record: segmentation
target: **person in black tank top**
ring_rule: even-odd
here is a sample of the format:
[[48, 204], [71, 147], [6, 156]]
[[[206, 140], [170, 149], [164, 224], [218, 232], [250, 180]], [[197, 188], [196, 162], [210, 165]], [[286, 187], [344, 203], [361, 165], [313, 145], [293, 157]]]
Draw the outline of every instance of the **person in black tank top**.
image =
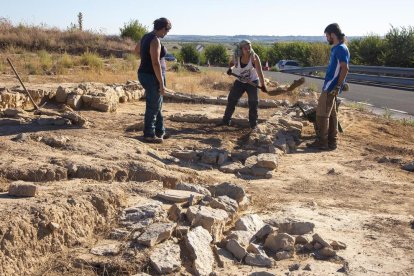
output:
[[166, 55], [166, 49], [161, 43], [159, 39], [165, 37], [171, 28], [171, 22], [165, 18], [160, 18], [154, 21], [154, 28], [152, 32], [145, 34], [135, 48], [135, 52], [139, 53], [141, 61], [138, 70], [138, 79], [145, 90], [146, 98], [146, 108], [144, 122], [144, 141], [152, 143], [162, 143], [164, 138], [166, 138], [162, 112], [163, 95], [165, 94], [165, 66], [162, 66], [161, 59]]

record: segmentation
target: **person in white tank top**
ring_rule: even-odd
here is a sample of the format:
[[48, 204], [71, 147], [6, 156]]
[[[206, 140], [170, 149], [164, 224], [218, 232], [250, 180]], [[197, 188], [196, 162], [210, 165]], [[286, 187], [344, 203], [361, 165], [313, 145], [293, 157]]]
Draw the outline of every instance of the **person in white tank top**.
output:
[[230, 62], [227, 74], [231, 75], [233, 73], [239, 76], [238, 78], [234, 83], [229, 93], [227, 106], [222, 121], [219, 125], [231, 125], [231, 118], [234, 112], [236, 106], [239, 100], [246, 91], [248, 95], [249, 113], [249, 122], [252, 129], [256, 128], [258, 115], [258, 88], [254, 85], [258, 85], [260, 80], [263, 92], [267, 91], [266, 85], [264, 79], [262, 68], [259, 56], [254, 52], [251, 46], [251, 42], [247, 40], [243, 40], [237, 45], [233, 58]]

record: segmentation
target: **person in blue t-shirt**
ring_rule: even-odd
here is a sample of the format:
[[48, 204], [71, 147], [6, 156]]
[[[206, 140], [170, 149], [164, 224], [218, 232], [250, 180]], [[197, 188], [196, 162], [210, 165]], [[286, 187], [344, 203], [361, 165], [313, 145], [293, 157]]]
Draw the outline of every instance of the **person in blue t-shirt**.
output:
[[344, 86], [349, 69], [350, 54], [348, 48], [345, 43], [345, 35], [341, 30], [338, 24], [334, 23], [327, 26], [324, 32], [327, 40], [330, 45], [332, 45], [329, 64], [326, 73], [322, 91], [318, 101], [318, 105], [316, 111], [316, 128], [317, 130], [315, 142], [307, 145], [309, 147], [324, 150], [335, 150], [337, 147], [338, 123], [337, 119], [336, 98], [339, 93], [341, 93]]

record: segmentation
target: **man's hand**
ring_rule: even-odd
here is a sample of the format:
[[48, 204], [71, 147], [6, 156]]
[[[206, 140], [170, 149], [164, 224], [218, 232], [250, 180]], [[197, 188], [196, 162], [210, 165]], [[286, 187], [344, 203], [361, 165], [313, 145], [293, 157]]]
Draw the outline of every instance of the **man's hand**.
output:
[[164, 96], [166, 91], [166, 88], [163, 86], [161, 86], [159, 90], [160, 94], [160, 95]]
[[232, 70], [233, 69], [229, 68], [226, 73], [229, 75], [233, 74], [232, 73]]
[[341, 85], [337, 85], [333, 90], [328, 93], [331, 95], [336, 96], [338, 95], [340, 90], [341, 90], [342, 86]]

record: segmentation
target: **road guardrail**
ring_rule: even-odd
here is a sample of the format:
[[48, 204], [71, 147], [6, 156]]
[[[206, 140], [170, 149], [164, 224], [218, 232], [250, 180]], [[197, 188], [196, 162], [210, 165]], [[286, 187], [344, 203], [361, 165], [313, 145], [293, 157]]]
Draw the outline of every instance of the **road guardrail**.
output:
[[[350, 69], [346, 80], [360, 82], [368, 82], [393, 85], [414, 87], [414, 68], [389, 67], [375, 66], [368, 66], [350, 65]], [[306, 67], [295, 69], [291, 69], [281, 70], [281, 72], [285, 73], [302, 74], [300, 75], [312, 74], [313, 72], [317, 72], [326, 71], [327, 67], [325, 66], [316, 66], [314, 67]]]

